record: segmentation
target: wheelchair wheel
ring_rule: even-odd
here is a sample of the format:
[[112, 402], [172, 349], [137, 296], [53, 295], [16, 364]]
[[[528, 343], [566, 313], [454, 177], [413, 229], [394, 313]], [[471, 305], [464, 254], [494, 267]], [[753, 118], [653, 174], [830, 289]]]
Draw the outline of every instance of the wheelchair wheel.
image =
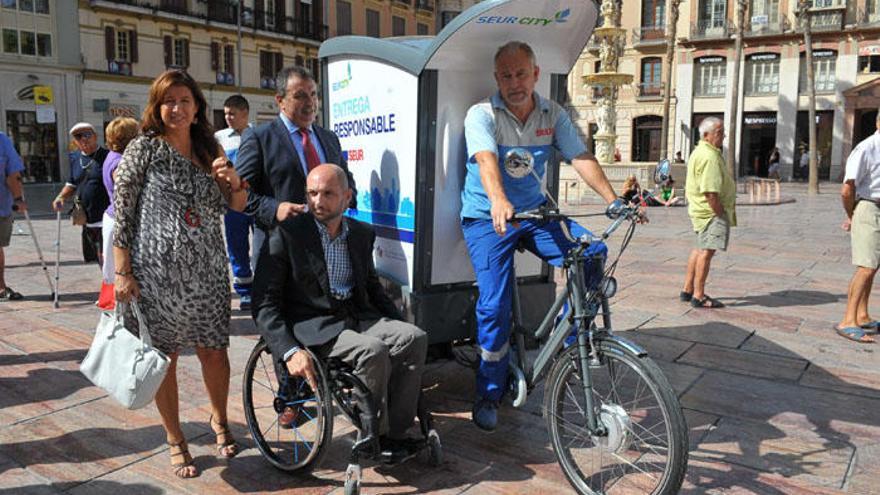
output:
[[[318, 464], [332, 438], [333, 419], [332, 402], [324, 372], [309, 350], [299, 352], [308, 352], [316, 364], [320, 390], [314, 391], [304, 379], [287, 377], [285, 370], [280, 382], [275, 369], [273, 359], [265, 342], [261, 339], [253, 349], [246, 365], [243, 380], [243, 406], [249, 430], [261, 454], [276, 468], [286, 471], [309, 470]], [[279, 416], [286, 407], [292, 408], [295, 418], [288, 429], [279, 425]]]
[[427, 446], [428, 460], [430, 464], [435, 467], [442, 465], [443, 459], [442, 445], [438, 433], [432, 429], [429, 433], [426, 440]]

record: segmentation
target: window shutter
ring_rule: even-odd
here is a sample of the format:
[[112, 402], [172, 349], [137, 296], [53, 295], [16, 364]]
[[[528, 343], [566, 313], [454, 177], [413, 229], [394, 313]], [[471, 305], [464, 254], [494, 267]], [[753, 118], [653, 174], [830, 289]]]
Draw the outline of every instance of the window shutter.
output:
[[131, 63], [138, 63], [138, 55], [137, 32], [134, 30], [128, 31], [129, 35], [130, 58]]
[[265, 25], [265, 19], [264, 0], [254, 0], [254, 10], [255, 26], [259, 29], [263, 29]]
[[215, 71], [219, 71], [220, 67], [220, 48], [219, 43], [215, 42], [211, 42], [211, 68]]
[[184, 54], [183, 67], [187, 69], [190, 65], [190, 53], [189, 40], [184, 38], [183, 42], [184, 50], [183, 49]]
[[105, 26], [105, 49], [106, 59], [109, 61], [115, 61], [115, 50], [116, 46], [115, 29], [110, 26]]
[[228, 62], [226, 65], [227, 71], [229, 74], [234, 75], [235, 73], [234, 53], [234, 49], [232, 45], [226, 45], [224, 48], [225, 58]]
[[275, 18], [276, 30], [280, 32], [286, 32], [286, 1], [282, 0], [276, 0], [275, 7]]
[[269, 76], [274, 78], [277, 73], [282, 69], [283, 65], [283, 55], [280, 51], [274, 54], [275, 60], [274, 62], [273, 73]]
[[173, 44], [171, 36], [163, 36], [164, 60], [166, 68], [173, 65]]

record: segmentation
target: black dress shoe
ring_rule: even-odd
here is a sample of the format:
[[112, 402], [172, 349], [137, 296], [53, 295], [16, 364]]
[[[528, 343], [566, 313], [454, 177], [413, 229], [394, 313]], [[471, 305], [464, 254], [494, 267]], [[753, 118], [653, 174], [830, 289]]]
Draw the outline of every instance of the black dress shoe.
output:
[[424, 444], [423, 440], [411, 438], [395, 439], [385, 436], [381, 436], [379, 440], [380, 448], [380, 458], [383, 463], [392, 465], [401, 463], [417, 455], [422, 448]]

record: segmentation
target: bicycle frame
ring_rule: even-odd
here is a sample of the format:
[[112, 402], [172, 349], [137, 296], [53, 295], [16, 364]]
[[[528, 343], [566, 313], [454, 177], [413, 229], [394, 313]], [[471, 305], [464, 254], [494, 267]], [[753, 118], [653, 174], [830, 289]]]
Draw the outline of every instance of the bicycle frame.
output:
[[[515, 266], [512, 281], [512, 304], [517, 366], [522, 370], [525, 376], [527, 387], [531, 388], [542, 379], [561, 350], [566, 339], [570, 336], [572, 321], [577, 322], [579, 326], [576, 334], [579, 360], [578, 367], [581, 371], [588, 429], [599, 436], [605, 433], [598, 423], [593, 404], [591, 377], [589, 371], [589, 364], [599, 359], [594, 341], [597, 333], [594, 329], [594, 320], [601, 312], [603, 327], [600, 333], [602, 339], [615, 341], [635, 355], [641, 357], [647, 356], [647, 352], [635, 344], [613, 335], [608, 300], [602, 293], [592, 297], [587, 297], [587, 290], [584, 285], [584, 261], [583, 253], [587, 245], [579, 244], [567, 252], [563, 265], [568, 273], [566, 286], [559, 294], [533, 335], [540, 341], [549, 336], [531, 366], [526, 359], [524, 344], [524, 329], [522, 323], [521, 304], [516, 284]], [[555, 321], [565, 303], [570, 300], [570, 307], [557, 322]], [[604, 274], [604, 264], [599, 271]]]

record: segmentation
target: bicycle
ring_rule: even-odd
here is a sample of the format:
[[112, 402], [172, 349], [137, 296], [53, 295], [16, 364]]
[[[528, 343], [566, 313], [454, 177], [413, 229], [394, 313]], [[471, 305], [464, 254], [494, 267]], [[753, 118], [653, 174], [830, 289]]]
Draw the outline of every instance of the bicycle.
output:
[[[573, 238], [565, 222], [570, 218], [554, 207], [544, 207], [516, 215], [513, 220], [560, 221], [565, 236], [575, 245], [566, 254], [563, 264], [567, 282], [537, 329], [533, 333], [524, 328], [518, 290], [513, 289], [510, 375], [508, 391], [515, 407], [523, 407], [530, 391], [547, 376], [543, 408], [553, 450], [568, 481], [580, 494], [635, 493], [676, 494], [683, 481], [688, 459], [687, 427], [677, 396], [658, 366], [641, 347], [613, 334], [608, 300], [617, 292], [617, 283], [613, 276], [621, 256], [632, 238], [639, 213], [638, 209], [614, 202], [605, 213], [614, 220], [600, 236]], [[630, 222], [617, 256], [606, 270], [603, 254], [589, 259], [583, 255], [593, 243], [604, 241], [626, 221]], [[527, 360], [525, 339], [530, 333], [539, 344], [539, 352], [532, 363]], [[596, 325], [600, 315], [602, 327]]]

